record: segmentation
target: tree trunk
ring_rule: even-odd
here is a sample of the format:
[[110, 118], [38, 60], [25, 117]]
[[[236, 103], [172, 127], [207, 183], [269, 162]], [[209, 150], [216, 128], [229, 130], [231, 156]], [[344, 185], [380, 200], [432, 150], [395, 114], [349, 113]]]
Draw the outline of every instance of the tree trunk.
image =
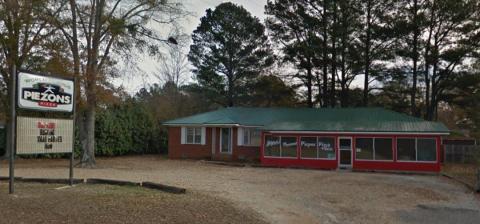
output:
[[330, 100], [330, 104], [332, 108], [336, 106], [335, 92], [336, 82], [337, 62], [336, 36], [337, 28], [337, 8], [336, 1], [334, 0], [332, 5], [333, 9], [333, 18], [332, 35], [332, 39], [331, 37], [332, 43], [332, 57], [331, 64], [332, 68], [331, 77], [331, 81]]
[[234, 87], [233, 78], [230, 78], [233, 76], [229, 76], [228, 79], [228, 91], [227, 96], [228, 94], [227, 99], [228, 97], [227, 101], [228, 101], [227, 103], [228, 107], [233, 107], [234, 105]]
[[82, 157], [82, 167], [92, 168], [95, 167], [96, 163], [95, 158], [95, 124], [96, 108], [89, 105], [86, 112], [86, 116], [85, 125], [86, 133], [85, 150]]
[[432, 86], [430, 104], [427, 111], [427, 120], [431, 120], [430, 121], [434, 119], [434, 114], [437, 103], [437, 87], [436, 82], [437, 64], [436, 59], [435, 62], [433, 64], [432, 77], [431, 82]]
[[309, 108], [313, 108], [313, 104], [312, 93], [313, 95], [312, 87], [313, 83], [312, 82], [313, 73], [312, 75], [312, 68], [310, 67], [308, 68], [307, 69], [307, 104]]
[[346, 60], [347, 54], [346, 56], [347, 40], [347, 28], [348, 30], [347, 14], [345, 11], [348, 6], [346, 6], [345, 2], [340, 2], [341, 12], [341, 41], [340, 60], [341, 78], [340, 82], [341, 88], [340, 101], [341, 107], [345, 107], [349, 105], [348, 101], [348, 97], [347, 93], [348, 89], [346, 85], [346, 80], [347, 76], [346, 71]]
[[416, 116], [416, 101], [417, 81], [417, 72], [418, 52], [418, 45], [417, 47], [418, 42], [418, 38], [419, 32], [418, 28], [417, 19], [418, 4], [417, 0], [414, 0], [413, 13], [414, 34], [413, 35], [413, 44], [412, 42], [413, 48], [412, 56], [413, 62], [413, 75], [412, 80], [411, 101], [411, 114], [412, 116]]
[[[341, 88], [341, 92], [340, 101], [341, 107], [346, 107], [348, 104], [347, 99], [347, 95], [346, 90], [347, 92], [346, 83], [346, 77], [345, 58], [345, 48], [344, 44], [342, 44], [341, 61], [341, 78], [340, 82]], [[342, 41], [343, 43], [343, 40]]]
[[430, 56], [431, 41], [433, 33], [433, 30], [435, 22], [435, 1], [433, 1], [433, 4], [431, 8], [431, 12], [429, 24], [429, 32], [428, 37], [426, 42], [424, 60], [424, 68], [425, 90], [425, 107], [426, 109], [424, 118], [428, 120], [429, 116], [430, 98], [430, 73], [429, 75], [430, 65], [431, 61]]
[[367, 9], [366, 26], [366, 30], [365, 51], [365, 66], [364, 83], [363, 102], [364, 106], [368, 106], [369, 83], [370, 63], [370, 48], [371, 42], [370, 44], [371, 38], [371, 32], [370, 28], [371, 24], [371, 0], [367, 0]]
[[324, 6], [322, 19], [323, 37], [322, 45], [323, 45], [322, 51], [323, 55], [322, 65], [323, 67], [323, 77], [322, 96], [323, 106], [327, 106], [328, 104], [328, 52], [328, 39], [327, 18], [326, 10], [327, 6], [327, 0], [323, 0], [323, 6]]

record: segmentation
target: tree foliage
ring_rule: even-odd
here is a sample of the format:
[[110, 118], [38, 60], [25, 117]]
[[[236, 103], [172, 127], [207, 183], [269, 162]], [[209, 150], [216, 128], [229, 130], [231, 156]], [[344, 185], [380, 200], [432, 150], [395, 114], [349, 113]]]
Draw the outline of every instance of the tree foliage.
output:
[[254, 79], [265, 70], [268, 66], [272, 64], [272, 54], [265, 31], [263, 24], [242, 7], [229, 2], [218, 5], [214, 10], [208, 8], [205, 16], [201, 18], [200, 24], [192, 34], [193, 41], [188, 58], [194, 67], [193, 72], [196, 76], [198, 82], [198, 86], [204, 91], [209, 92], [209, 96], [219, 104], [227, 106], [233, 106], [238, 104], [237, 99], [249, 93], [243, 91], [245, 86], [249, 81]]

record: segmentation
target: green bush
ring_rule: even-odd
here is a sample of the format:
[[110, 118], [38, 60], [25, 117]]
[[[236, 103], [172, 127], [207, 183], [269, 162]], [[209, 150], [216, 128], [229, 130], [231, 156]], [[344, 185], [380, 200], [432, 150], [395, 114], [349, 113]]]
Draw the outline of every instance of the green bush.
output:
[[163, 133], [160, 130], [159, 126], [151, 115], [144, 106], [136, 103], [126, 103], [124, 104], [103, 110], [98, 113], [96, 121], [96, 155], [101, 156], [113, 156], [129, 154], [160, 153], [162, 146], [162, 137]]

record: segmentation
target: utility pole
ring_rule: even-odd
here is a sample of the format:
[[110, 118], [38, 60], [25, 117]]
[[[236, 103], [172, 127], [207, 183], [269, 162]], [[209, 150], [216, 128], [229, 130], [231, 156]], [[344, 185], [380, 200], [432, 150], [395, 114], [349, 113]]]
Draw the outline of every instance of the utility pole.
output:
[[11, 111], [10, 120], [11, 118], [10, 125], [10, 132], [9, 157], [10, 155], [9, 162], [9, 194], [13, 194], [14, 192], [14, 160], [15, 156], [16, 138], [16, 83], [16, 65], [13, 65], [13, 67], [11, 73], [11, 84], [10, 88], [11, 92], [10, 96], [11, 98], [11, 102], [10, 107]]

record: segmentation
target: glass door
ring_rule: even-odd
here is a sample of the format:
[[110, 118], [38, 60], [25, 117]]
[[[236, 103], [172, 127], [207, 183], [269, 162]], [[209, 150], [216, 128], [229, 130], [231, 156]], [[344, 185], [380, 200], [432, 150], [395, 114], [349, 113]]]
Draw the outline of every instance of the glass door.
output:
[[352, 138], [350, 137], [339, 137], [339, 163], [339, 167], [342, 168], [351, 168], [352, 166]]
[[221, 128], [220, 133], [220, 152], [223, 153], [231, 153], [231, 128]]

